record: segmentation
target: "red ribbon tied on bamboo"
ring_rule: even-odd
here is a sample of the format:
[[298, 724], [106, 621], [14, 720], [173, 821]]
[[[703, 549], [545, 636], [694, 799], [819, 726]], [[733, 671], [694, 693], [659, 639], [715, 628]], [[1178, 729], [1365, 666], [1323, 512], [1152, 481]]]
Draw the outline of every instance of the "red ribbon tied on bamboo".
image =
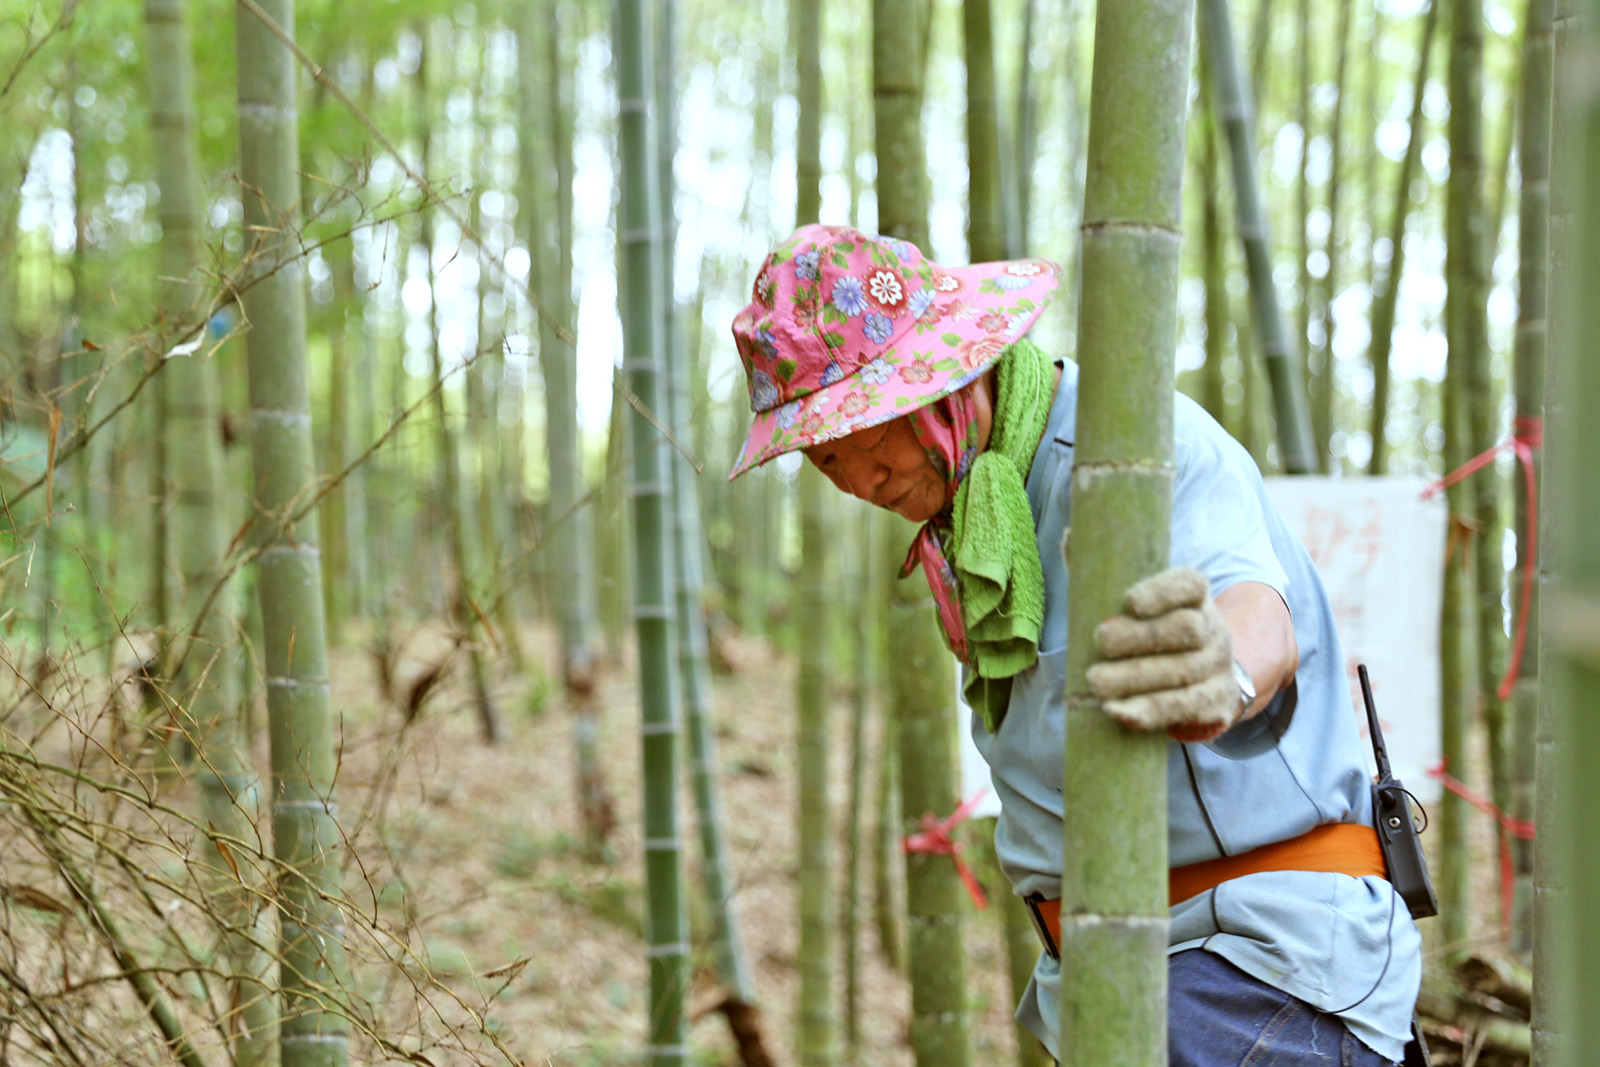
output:
[[1439, 779], [1444, 787], [1476, 809], [1494, 819], [1499, 826], [1498, 847], [1502, 927], [1505, 935], [1509, 940], [1514, 898], [1514, 871], [1511, 838], [1532, 842], [1535, 836], [1535, 822], [1512, 816], [1447, 772], [1447, 761], [1442, 761], [1427, 770], [1428, 775]]
[[986, 786], [962, 803], [949, 817], [941, 821], [932, 812], [925, 812], [920, 819], [921, 830], [904, 838], [905, 853], [921, 853], [951, 856], [957, 871], [976, 906], [981, 910], [988, 906], [983, 890], [971, 868], [961, 856], [963, 846], [952, 838], [951, 832], [953, 828], [968, 818], [988, 791]]
[[1513, 449], [1525, 472], [1527, 529], [1520, 534], [1526, 541], [1520, 597], [1512, 649], [1507, 671], [1497, 690], [1498, 699], [1507, 700], [1520, 671], [1525, 646], [1531, 595], [1535, 580], [1538, 534], [1538, 497], [1533, 451], [1542, 446], [1542, 418], [1520, 416], [1514, 419], [1512, 436], [1478, 455], [1424, 489], [1421, 496], [1427, 498], [1460, 481], [1491, 463], [1499, 453], [1509, 447]]

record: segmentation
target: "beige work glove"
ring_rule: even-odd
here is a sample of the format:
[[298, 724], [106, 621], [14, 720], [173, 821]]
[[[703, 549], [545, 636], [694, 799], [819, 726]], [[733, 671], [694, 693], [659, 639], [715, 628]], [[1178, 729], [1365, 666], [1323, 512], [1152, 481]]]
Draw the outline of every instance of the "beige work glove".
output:
[[1102, 622], [1096, 632], [1097, 647], [1104, 660], [1089, 667], [1087, 681], [1108, 715], [1129, 727], [1144, 730], [1165, 729], [1175, 741], [1194, 742], [1210, 740], [1225, 731], [1242, 713], [1240, 688], [1235, 676], [1230, 631], [1210, 595], [1208, 580], [1196, 569], [1177, 566], [1134, 584], [1126, 595], [1126, 613]]

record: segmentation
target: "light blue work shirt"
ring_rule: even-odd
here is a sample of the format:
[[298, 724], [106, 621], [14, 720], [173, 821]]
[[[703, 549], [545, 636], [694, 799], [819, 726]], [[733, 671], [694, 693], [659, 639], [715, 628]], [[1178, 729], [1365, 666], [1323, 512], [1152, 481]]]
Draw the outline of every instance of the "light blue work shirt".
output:
[[[1306, 552], [1271, 504], [1252, 459], [1199, 405], [1178, 393], [1175, 412], [1176, 466], [1170, 560], [1204, 572], [1214, 595], [1242, 581], [1261, 582], [1280, 592], [1289, 608], [1298, 645], [1297, 706], [1284, 711], [1281, 701], [1208, 744], [1169, 744], [1169, 862], [1177, 867], [1300, 836], [1321, 823], [1372, 823], [1370, 785], [1329, 600]], [[1197, 948], [1216, 953], [1255, 978], [1342, 1018], [1350, 1032], [1384, 1058], [1401, 1060], [1420, 983], [1420, 938], [1406, 907], [1385, 879], [1328, 873], [1279, 871], [1238, 878], [1172, 907], [1168, 954]], [[1060, 546], [1069, 521], [1078, 368], [1068, 362], [1026, 483], [1045, 580], [1045, 612], [1038, 663], [1015, 679], [1006, 716], [993, 736], [974, 713], [971, 734], [990, 768], [1002, 810], [995, 832], [998, 857], [1017, 894], [1059, 898], [1063, 843], [1063, 705], [1068, 577]], [[1016, 1016], [1057, 1055], [1059, 963], [1042, 954]]]

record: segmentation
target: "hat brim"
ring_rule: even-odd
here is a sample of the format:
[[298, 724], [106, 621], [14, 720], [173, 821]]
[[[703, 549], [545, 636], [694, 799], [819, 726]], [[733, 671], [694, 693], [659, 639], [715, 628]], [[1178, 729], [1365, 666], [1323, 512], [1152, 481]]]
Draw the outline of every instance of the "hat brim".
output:
[[1061, 267], [1044, 258], [937, 268], [941, 276], [953, 280], [955, 287], [940, 291], [924, 315], [901, 326], [853, 372], [798, 399], [756, 413], [729, 480], [786, 453], [835, 440], [913, 412], [970, 384], [997, 363], [1007, 347], [1025, 335], [1052, 301], [1061, 279]]

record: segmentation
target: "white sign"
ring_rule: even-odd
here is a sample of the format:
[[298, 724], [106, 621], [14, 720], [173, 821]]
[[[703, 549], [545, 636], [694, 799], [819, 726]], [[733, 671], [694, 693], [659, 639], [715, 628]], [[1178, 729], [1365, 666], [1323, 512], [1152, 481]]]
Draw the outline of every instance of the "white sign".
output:
[[1268, 494], [1310, 554], [1330, 598], [1345, 657], [1352, 706], [1364, 744], [1369, 736], [1356, 669], [1359, 662], [1368, 666], [1380, 724], [1394, 774], [1420, 800], [1430, 804], [1440, 796], [1439, 780], [1427, 773], [1440, 762], [1440, 692], [1439, 631], [1448, 509], [1442, 497], [1421, 499], [1426, 480], [1403, 478], [1336, 478], [1295, 476], [1266, 479]]
[[[1441, 785], [1428, 771], [1440, 762], [1439, 634], [1447, 512], [1443, 497], [1420, 499], [1425, 480], [1396, 478], [1339, 478], [1296, 476], [1266, 479], [1268, 493], [1289, 526], [1306, 547], [1328, 593], [1344, 651], [1352, 705], [1370, 768], [1373, 760], [1355, 665], [1366, 663], [1393, 774], [1424, 804], [1438, 800]], [[960, 664], [955, 665], [963, 799], [989, 789], [973, 816], [995, 816], [1000, 811], [987, 766], [970, 737], [971, 710], [960, 698]]]

